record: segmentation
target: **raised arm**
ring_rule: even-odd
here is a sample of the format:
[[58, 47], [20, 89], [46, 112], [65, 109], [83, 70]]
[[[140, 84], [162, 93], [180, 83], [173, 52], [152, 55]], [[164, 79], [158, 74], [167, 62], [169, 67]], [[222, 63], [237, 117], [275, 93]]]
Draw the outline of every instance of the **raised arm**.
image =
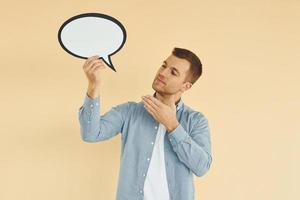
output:
[[100, 98], [101, 72], [106, 66], [102, 60], [97, 56], [93, 56], [88, 58], [84, 64], [83, 69], [88, 80], [88, 87], [86, 95], [84, 101], [83, 105], [80, 107], [78, 115], [79, 119], [81, 136], [84, 141], [89, 142], [95, 142], [99, 141], [106, 140], [116, 135], [121, 132], [127, 115], [128, 115], [129, 107], [130, 103], [128, 102], [115, 106], [110, 110], [101, 116], [100, 113]]
[[81, 137], [83, 141], [90, 142], [96, 142], [106, 140], [111, 138], [119, 133], [123, 133], [123, 127], [126, 119], [129, 114], [130, 106], [130, 102], [123, 103], [113, 107], [103, 115], [100, 114], [101, 100], [100, 96], [93, 99], [86, 95], [83, 105], [79, 110], [79, 117]]

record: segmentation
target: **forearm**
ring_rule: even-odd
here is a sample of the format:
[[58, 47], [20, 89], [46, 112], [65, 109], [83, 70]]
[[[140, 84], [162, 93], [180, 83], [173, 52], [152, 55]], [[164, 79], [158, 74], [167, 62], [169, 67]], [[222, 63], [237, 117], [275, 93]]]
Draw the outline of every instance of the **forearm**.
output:
[[121, 133], [123, 125], [124, 124], [130, 109], [129, 108], [130, 103], [128, 102], [112, 107], [111, 109], [102, 115], [100, 114], [101, 106], [101, 99], [98, 95], [94, 100], [87, 95], [86, 96], [83, 105], [79, 110], [79, 118], [81, 134], [83, 140], [87, 142], [96, 142], [106, 140], [111, 138], [119, 133]]
[[95, 85], [90, 83], [88, 85], [87, 94], [90, 98], [95, 99], [100, 95], [100, 87], [99, 85]]
[[210, 140], [205, 139], [201, 140], [199, 134], [197, 141], [190, 136], [184, 129], [180, 124], [175, 128], [175, 129], [168, 134], [169, 139], [172, 145], [174, 151], [177, 155], [180, 161], [182, 162], [189, 168], [193, 171], [195, 175], [200, 176], [204, 175], [209, 169], [212, 161], [211, 153], [210, 148]]
[[100, 120], [99, 104], [99, 96], [94, 99], [93, 99], [87, 94], [84, 101], [84, 105], [80, 108], [79, 113], [79, 118], [81, 133], [82, 139], [87, 142], [96, 142], [99, 134], [99, 128], [100, 128], [99, 124]]

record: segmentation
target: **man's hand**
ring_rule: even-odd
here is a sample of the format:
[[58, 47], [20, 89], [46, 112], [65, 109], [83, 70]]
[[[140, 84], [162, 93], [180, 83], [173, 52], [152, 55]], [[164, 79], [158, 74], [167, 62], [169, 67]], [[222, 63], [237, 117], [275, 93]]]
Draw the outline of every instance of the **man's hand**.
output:
[[96, 56], [89, 57], [85, 62], [83, 66], [83, 69], [85, 73], [88, 80], [89, 84], [97, 86], [99, 86], [101, 81], [100, 74], [103, 72], [99, 72], [106, 67], [104, 63], [100, 58], [98, 55], [94, 55]]
[[154, 117], [157, 121], [165, 126], [168, 133], [174, 130], [179, 124], [179, 123], [176, 117], [175, 95], [170, 96], [170, 97], [166, 104], [162, 102], [154, 97], [150, 95], [145, 95], [147, 96], [142, 96], [142, 100], [144, 104], [145, 109]]
[[101, 78], [100, 76], [102, 72], [100, 71], [106, 67], [106, 66], [102, 60], [101, 59], [100, 60], [98, 55], [90, 57], [84, 62], [83, 69], [85, 73], [88, 80], [88, 88], [87, 95], [93, 99], [99, 96], [99, 90], [101, 82]]

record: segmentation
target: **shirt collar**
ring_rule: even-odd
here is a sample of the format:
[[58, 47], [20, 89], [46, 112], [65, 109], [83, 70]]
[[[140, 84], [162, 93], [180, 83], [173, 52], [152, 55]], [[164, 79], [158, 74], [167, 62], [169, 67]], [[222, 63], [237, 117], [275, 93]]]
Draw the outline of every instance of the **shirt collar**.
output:
[[[178, 111], [183, 105], [183, 101], [181, 97], [180, 98], [177, 103], [176, 106], [176, 111]], [[153, 95], [153, 97], [156, 97], [156, 90]]]

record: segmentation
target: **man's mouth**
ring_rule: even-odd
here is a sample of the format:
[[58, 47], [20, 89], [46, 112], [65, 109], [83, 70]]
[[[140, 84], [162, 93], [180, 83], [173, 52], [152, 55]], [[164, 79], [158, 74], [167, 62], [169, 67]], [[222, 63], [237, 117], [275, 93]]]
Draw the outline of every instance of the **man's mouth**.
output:
[[164, 82], [158, 78], [156, 78], [156, 81], [161, 83], [164, 84], [166, 83]]

